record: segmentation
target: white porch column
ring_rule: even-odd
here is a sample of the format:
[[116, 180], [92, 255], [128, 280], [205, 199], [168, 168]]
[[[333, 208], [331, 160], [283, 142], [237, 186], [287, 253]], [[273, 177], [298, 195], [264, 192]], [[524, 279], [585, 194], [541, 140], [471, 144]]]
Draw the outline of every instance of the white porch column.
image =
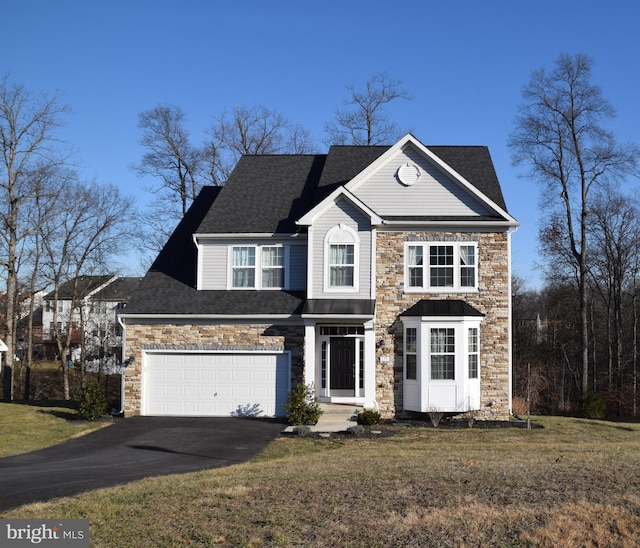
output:
[[317, 395], [317, 393], [316, 354], [316, 343], [315, 322], [306, 320], [304, 324], [304, 365], [303, 380], [306, 386], [307, 385], [313, 384]]
[[375, 339], [374, 322], [371, 320], [364, 323], [364, 407], [377, 409], [376, 396], [376, 358]]

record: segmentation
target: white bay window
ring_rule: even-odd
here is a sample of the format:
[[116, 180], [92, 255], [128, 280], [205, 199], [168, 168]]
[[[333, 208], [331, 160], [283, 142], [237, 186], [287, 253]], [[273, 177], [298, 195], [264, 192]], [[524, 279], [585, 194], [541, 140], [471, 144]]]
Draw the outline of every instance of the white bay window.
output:
[[[403, 381], [403, 406], [405, 410], [421, 412], [435, 411], [450, 412], [462, 412], [479, 409], [480, 401], [480, 326], [482, 315], [469, 306], [457, 303], [459, 310], [464, 306], [463, 314], [447, 315], [431, 315], [435, 310], [438, 314], [442, 309], [442, 302], [447, 310], [451, 309], [450, 303], [443, 301], [423, 301], [400, 316], [403, 326], [403, 364], [404, 368]], [[423, 315], [424, 310], [428, 310], [429, 315]]]

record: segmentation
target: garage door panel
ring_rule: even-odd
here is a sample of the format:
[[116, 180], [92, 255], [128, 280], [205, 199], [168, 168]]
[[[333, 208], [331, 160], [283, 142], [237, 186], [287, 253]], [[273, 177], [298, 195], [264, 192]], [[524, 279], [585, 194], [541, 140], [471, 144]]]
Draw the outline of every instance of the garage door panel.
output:
[[225, 354], [205, 353], [199, 354], [183, 353], [149, 353], [145, 359], [146, 364], [143, 380], [143, 413], [150, 415], [223, 416], [244, 415], [281, 416], [285, 414], [282, 405], [287, 399], [289, 387], [289, 359], [287, 354]]

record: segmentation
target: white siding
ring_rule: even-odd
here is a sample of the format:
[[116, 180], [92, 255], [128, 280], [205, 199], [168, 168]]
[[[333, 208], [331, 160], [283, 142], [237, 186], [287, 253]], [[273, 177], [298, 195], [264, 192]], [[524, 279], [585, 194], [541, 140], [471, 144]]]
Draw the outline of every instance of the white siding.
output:
[[[369, 218], [345, 198], [341, 198], [315, 221], [313, 228], [313, 246], [314, 254], [312, 263], [313, 273], [313, 298], [369, 298], [371, 289], [371, 245], [372, 233]], [[324, 288], [325, 264], [325, 255], [324, 240], [328, 231], [339, 224], [345, 224], [358, 232], [359, 240], [359, 285], [357, 293], [333, 292], [325, 292]]]
[[[409, 147], [390, 161], [352, 192], [380, 216], [405, 215], [409, 216], [450, 215], [455, 216], [486, 215], [492, 213], [489, 209], [463, 188], [425, 159], [414, 149]], [[406, 187], [398, 181], [396, 175], [398, 168], [408, 162], [416, 164], [423, 171], [417, 183]]]

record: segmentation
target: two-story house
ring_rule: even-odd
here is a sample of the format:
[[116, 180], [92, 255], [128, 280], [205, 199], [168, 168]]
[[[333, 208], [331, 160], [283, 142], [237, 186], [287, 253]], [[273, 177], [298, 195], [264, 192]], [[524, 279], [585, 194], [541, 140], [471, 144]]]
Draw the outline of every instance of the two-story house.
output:
[[42, 312], [42, 332], [41, 343], [49, 348], [45, 355], [54, 356], [57, 352], [56, 335], [66, 339], [67, 328], [71, 323], [71, 334], [72, 360], [79, 360], [84, 349], [84, 358], [89, 361], [88, 368], [105, 367], [109, 365], [111, 369], [122, 362], [122, 329], [118, 318], [140, 278], [108, 275], [91, 276], [87, 275], [62, 283], [57, 292], [51, 291], [44, 298]]
[[409, 411], [462, 413], [471, 410], [492, 419], [509, 419], [511, 397], [510, 270], [511, 235], [519, 223], [508, 213], [487, 147], [468, 146], [425, 146], [409, 134], [392, 146], [332, 146], [327, 154], [242, 156], [224, 188], [204, 188], [139, 285], [124, 315], [126, 355], [130, 357], [124, 384], [124, 408], [127, 415], [281, 415], [290, 388], [301, 382], [312, 386], [320, 401], [355, 404], [377, 409], [387, 418]]

